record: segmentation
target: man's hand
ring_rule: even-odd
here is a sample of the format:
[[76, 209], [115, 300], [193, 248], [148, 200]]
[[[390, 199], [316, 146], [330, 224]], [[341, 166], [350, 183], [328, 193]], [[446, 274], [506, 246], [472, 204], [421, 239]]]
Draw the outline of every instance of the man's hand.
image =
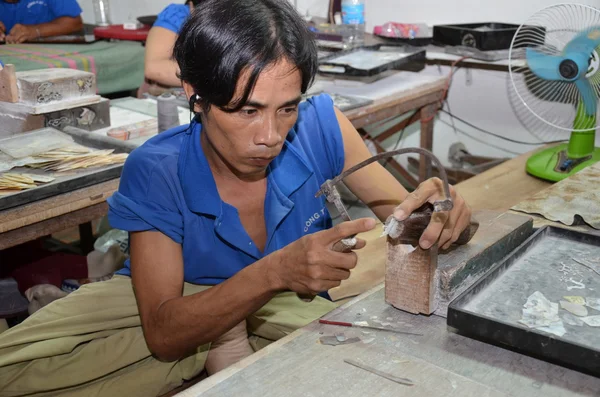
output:
[[[424, 249], [429, 249], [436, 241], [442, 250], [448, 249], [452, 243], [456, 241], [464, 229], [469, 225], [471, 218], [471, 210], [463, 198], [450, 185], [450, 191], [453, 202], [453, 209], [449, 212], [443, 212], [433, 213], [430, 223], [421, 236], [419, 243], [420, 247]], [[408, 217], [411, 213], [427, 202], [432, 203], [443, 198], [443, 182], [438, 178], [431, 178], [422, 183], [411, 193], [407, 197], [394, 211], [394, 216], [398, 221], [402, 221]]]
[[26, 41], [34, 39], [38, 37], [35, 27], [26, 25], [16, 24], [5, 38], [7, 43], [12, 44], [17, 44], [22, 43]]
[[4, 41], [5, 39], [5, 33], [6, 29], [4, 24], [0, 21], [0, 41]]
[[[282, 249], [276, 255], [274, 265], [271, 269], [272, 283], [277, 290], [291, 290], [300, 294], [316, 295], [320, 292], [339, 286], [341, 281], [349, 278], [350, 272], [357, 264], [357, 255], [353, 252], [341, 253], [333, 250], [333, 245], [340, 240], [356, 234], [372, 230], [376, 224], [375, 219], [365, 218], [338, 224], [330, 229], [305, 236]], [[359, 249], [365, 246], [365, 241], [358, 239], [355, 249]]]

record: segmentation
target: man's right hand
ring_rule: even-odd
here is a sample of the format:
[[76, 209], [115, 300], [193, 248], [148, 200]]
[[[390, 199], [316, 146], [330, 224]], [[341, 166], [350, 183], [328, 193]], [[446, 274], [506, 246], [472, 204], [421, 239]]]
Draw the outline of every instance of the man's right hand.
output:
[[[305, 236], [275, 253], [274, 264], [270, 269], [273, 287], [278, 290], [291, 290], [300, 294], [310, 294], [314, 295], [338, 286], [350, 276], [350, 270], [357, 265], [357, 255], [353, 251], [342, 253], [333, 250], [333, 246], [340, 240], [356, 234], [372, 230], [376, 224], [375, 219], [369, 218], [355, 220], [341, 223], [330, 229]], [[362, 240], [358, 240], [355, 249], [363, 248], [366, 243]]]
[[4, 24], [0, 21], [0, 41], [5, 41], [5, 37], [6, 29]]

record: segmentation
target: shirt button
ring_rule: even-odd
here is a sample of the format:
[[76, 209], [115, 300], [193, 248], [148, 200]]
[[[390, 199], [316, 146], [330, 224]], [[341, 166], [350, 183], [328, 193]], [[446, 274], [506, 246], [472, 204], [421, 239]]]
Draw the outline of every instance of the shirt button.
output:
[[252, 244], [252, 242], [249, 242], [250, 247]]

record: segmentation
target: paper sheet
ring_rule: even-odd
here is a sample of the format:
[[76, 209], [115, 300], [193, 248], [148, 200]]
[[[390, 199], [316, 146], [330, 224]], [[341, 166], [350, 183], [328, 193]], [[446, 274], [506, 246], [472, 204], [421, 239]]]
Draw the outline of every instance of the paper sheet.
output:
[[560, 222], [566, 225], [574, 225], [578, 215], [586, 223], [595, 229], [600, 229], [600, 163], [597, 163], [545, 189], [530, 198], [523, 201], [512, 208], [514, 210], [531, 214], [538, 214], [549, 220]]

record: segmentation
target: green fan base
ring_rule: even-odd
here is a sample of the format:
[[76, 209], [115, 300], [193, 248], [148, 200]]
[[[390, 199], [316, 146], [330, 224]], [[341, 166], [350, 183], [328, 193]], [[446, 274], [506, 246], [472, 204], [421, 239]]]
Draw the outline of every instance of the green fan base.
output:
[[567, 155], [566, 155], [569, 144], [565, 143], [560, 145], [545, 149], [531, 156], [526, 163], [526, 172], [538, 178], [555, 182], [566, 178], [595, 163], [600, 161], [600, 148], [594, 148], [590, 155], [581, 159], [574, 159], [570, 160], [576, 165], [569, 169], [564, 171], [558, 169], [559, 162], [562, 164]]

